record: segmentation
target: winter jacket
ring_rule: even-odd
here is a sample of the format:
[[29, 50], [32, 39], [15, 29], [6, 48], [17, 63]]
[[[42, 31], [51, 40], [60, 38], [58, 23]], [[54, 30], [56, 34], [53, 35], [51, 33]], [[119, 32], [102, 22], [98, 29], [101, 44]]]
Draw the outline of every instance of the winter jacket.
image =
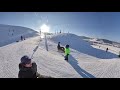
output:
[[65, 48], [65, 55], [69, 55], [70, 53], [70, 49], [69, 48]]
[[57, 48], [60, 49], [60, 44], [58, 44]]
[[37, 78], [37, 74], [36, 76], [37, 72], [37, 66], [35, 62], [33, 64], [32, 62], [32, 67], [25, 67], [21, 62], [19, 65], [19, 69], [18, 78]]

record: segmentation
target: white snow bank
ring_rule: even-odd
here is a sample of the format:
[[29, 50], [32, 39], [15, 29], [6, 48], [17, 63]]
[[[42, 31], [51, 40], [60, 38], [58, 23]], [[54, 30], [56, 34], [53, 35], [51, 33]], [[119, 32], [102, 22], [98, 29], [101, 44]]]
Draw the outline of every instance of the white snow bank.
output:
[[108, 59], [117, 58], [118, 56], [116, 54], [109, 52], [106, 53], [104, 50], [97, 49], [92, 47], [90, 44], [90, 43], [87, 42], [82, 39], [81, 38], [81, 37], [74, 34], [56, 34], [58, 35], [53, 35], [55, 36], [51, 37], [51, 41], [52, 40], [57, 43], [60, 42], [62, 42], [60, 43], [64, 46], [67, 44], [71, 45], [70, 46], [70, 48], [74, 49], [85, 54], [87, 54], [93, 56], [97, 58], [104, 59]]
[[0, 46], [3, 46], [14, 42], [19, 41], [21, 36], [26, 37], [24, 38], [32, 37], [37, 35], [37, 32], [29, 28], [19, 26], [5, 25], [0, 24]]

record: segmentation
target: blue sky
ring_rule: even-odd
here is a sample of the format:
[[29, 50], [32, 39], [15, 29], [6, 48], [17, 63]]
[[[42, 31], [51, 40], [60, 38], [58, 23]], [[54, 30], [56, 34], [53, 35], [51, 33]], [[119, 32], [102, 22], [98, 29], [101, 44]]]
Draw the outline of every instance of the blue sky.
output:
[[39, 30], [39, 27], [44, 23], [50, 26], [50, 32], [55, 32], [55, 30], [57, 31], [61, 30], [61, 31], [74, 33], [78, 35], [85, 36], [100, 38], [103, 38], [111, 40], [120, 42], [120, 12], [0, 12], [0, 24], [5, 24], [14, 25], [23, 26], [31, 28], [35, 30]]

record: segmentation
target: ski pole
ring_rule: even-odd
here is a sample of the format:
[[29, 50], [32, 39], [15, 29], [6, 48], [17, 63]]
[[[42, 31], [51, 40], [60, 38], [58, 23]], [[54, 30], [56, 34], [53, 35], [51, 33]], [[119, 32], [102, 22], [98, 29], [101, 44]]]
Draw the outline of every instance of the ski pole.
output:
[[33, 56], [36, 51], [37, 51], [38, 47], [37, 45], [33, 51], [32, 56], [31, 54], [31, 59], [33, 59]]
[[33, 56], [34, 54], [37, 50], [40, 44], [40, 40], [39, 43], [35, 48], [33, 51], [32, 56], [31, 54], [31, 59], [33, 59]]

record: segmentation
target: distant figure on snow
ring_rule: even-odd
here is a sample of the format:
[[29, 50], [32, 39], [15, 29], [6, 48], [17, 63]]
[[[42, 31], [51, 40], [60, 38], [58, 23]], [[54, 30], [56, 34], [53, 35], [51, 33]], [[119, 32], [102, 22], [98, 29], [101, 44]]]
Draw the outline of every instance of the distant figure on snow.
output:
[[21, 36], [21, 42], [23, 40], [23, 36]]
[[60, 50], [64, 52], [64, 47], [62, 47], [60, 46], [60, 42], [58, 42], [58, 44], [57, 48], [59, 52]]
[[68, 57], [70, 53], [70, 50], [69, 45], [66, 45], [65, 52], [65, 60], [68, 61]]
[[60, 32], [61, 34], [61, 29]]
[[108, 48], [106, 48], [106, 52], [108, 52]]
[[119, 53], [118, 57], [120, 58], [120, 50]]
[[25, 41], [25, 37], [24, 35], [24, 39]]

